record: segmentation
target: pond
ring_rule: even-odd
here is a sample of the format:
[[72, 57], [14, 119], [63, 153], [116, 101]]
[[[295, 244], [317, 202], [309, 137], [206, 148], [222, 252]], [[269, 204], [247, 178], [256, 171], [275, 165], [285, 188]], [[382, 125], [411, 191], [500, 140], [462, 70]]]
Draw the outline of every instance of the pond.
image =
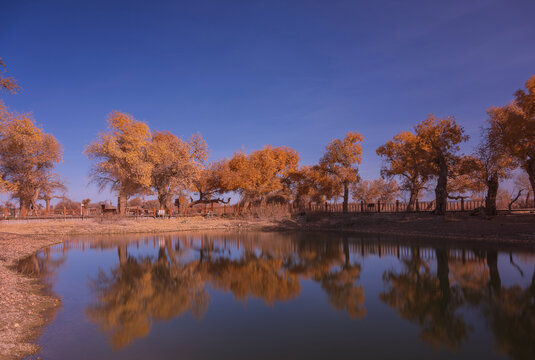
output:
[[204, 232], [161, 235], [79, 238], [47, 248], [20, 264], [24, 271], [40, 275], [51, 291], [61, 298], [62, 304], [37, 340], [42, 350], [30, 358], [58, 359], [352, 359], [535, 359], [535, 253], [523, 250], [478, 246], [447, 246], [445, 241], [412, 240], [403, 238], [319, 233]]

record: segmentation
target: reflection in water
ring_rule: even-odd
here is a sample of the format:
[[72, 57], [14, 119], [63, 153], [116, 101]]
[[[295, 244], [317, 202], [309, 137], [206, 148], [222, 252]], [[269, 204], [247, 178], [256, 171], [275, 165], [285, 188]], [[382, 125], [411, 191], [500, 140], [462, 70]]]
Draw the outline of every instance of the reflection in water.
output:
[[[383, 264], [381, 287], [373, 297], [366, 297], [369, 302], [383, 304], [394, 310], [402, 320], [418, 325], [419, 338], [434, 349], [446, 348], [458, 354], [475, 332], [474, 319], [466, 313], [478, 311], [495, 340], [494, 350], [517, 359], [535, 359], [535, 273], [531, 256], [509, 254], [510, 268], [525, 281], [520, 285], [504, 279], [500, 271], [499, 253], [494, 249], [456, 249], [424, 247], [419, 243], [406, 246], [392, 241], [375, 241], [338, 236], [265, 234], [227, 234], [219, 236], [205, 235], [160, 236], [120, 242], [105, 239], [88, 243], [91, 249], [116, 249], [116, 260], [111, 267], [103, 268], [89, 280], [92, 298], [86, 309], [87, 317], [108, 335], [108, 340], [114, 348], [121, 349], [148, 335], [154, 322], [173, 319], [188, 314], [198, 320], [204, 317], [217, 292], [231, 293], [237, 302], [245, 304], [249, 298], [261, 299], [269, 309], [282, 302], [309, 301], [300, 297], [304, 282], [315, 284], [326, 297], [330, 307], [346, 314], [346, 319], [358, 320], [366, 316], [365, 293], [361, 278], [368, 265], [367, 258], [378, 259]], [[49, 249], [39, 256], [27, 259], [19, 266], [31, 273], [53, 273], [65, 262], [65, 256], [51, 258]], [[70, 246], [77, 247], [80, 243], [72, 242]]]
[[109, 276], [101, 269], [97, 278], [91, 281], [97, 300], [87, 310], [88, 316], [104, 330], [110, 332], [110, 341], [114, 347], [120, 348], [149, 333], [152, 320], [172, 319], [188, 312], [200, 319], [207, 309], [209, 301], [207, 286], [226, 292], [231, 292], [238, 301], [245, 302], [250, 297], [262, 299], [270, 307], [277, 301], [288, 301], [297, 297], [301, 291], [299, 276], [318, 282], [327, 294], [331, 305], [337, 309], [346, 311], [353, 319], [364, 316], [364, 289], [356, 284], [360, 274], [360, 265], [351, 263], [347, 238], [341, 248], [337, 242], [318, 242], [298, 244], [297, 252], [271, 252], [269, 248], [256, 248], [246, 245], [238, 257], [228, 257], [208, 241], [199, 248], [178, 241], [174, 243], [171, 237], [165, 237], [159, 244], [157, 260], [153, 261], [150, 257], [136, 258], [128, 255], [125, 243], [118, 247], [119, 264], [111, 270]]

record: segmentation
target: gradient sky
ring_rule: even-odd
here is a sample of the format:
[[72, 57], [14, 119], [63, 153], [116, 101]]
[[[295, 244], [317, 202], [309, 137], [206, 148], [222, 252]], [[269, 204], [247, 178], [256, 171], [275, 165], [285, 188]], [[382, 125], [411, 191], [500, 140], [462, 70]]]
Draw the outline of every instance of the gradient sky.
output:
[[365, 138], [361, 175], [368, 179], [379, 177], [381, 162], [374, 150], [399, 131], [410, 129], [430, 113], [440, 116], [454, 115], [473, 139], [463, 148], [469, 153], [477, 142], [488, 106], [505, 104], [535, 71], [535, 0], [391, 1], [277, 1], [46, 1], [2, 0], [0, 8], [0, 53], [8, 67], [8, 73], [18, 79], [24, 91], [17, 95], [2, 95], [3, 100], [14, 110], [33, 113], [37, 122], [57, 137], [64, 147], [64, 162], [57, 168], [68, 184], [70, 197], [76, 200], [89, 197], [93, 200], [116, 199], [107, 191], [99, 194], [95, 186], [87, 185], [90, 163], [81, 152], [99, 131], [105, 130], [107, 113], [115, 109], [127, 112], [148, 123], [152, 130], [167, 130], [184, 137], [200, 131], [209, 145], [212, 159], [229, 157], [237, 150], [253, 151], [267, 144], [290, 146], [300, 153], [303, 164], [316, 163], [330, 139], [342, 137], [349, 130], [360, 131]]

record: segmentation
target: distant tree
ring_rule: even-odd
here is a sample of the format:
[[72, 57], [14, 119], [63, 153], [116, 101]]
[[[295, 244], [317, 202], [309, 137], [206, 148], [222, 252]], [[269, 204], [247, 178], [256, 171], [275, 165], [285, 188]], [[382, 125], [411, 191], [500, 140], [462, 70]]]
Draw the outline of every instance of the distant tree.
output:
[[89, 198], [85, 198], [87, 199], [83, 199], [81, 203], [83, 204], [83, 206], [87, 208], [90, 204], [91, 203], [91, 199]]
[[507, 209], [509, 204], [512, 200], [512, 197], [510, 192], [504, 189], [500, 188], [497, 192], [496, 199], [497, 207], [501, 209]]
[[200, 135], [194, 135], [189, 142], [181, 139], [169, 132], [158, 132], [153, 134], [152, 141], [148, 151], [149, 159], [152, 164], [151, 186], [156, 192], [161, 208], [169, 209], [172, 200], [172, 196], [190, 187], [202, 168], [202, 163], [207, 159], [207, 148], [206, 144]]
[[0, 58], [0, 90], [4, 90], [8, 92], [8, 93], [15, 94], [19, 91], [21, 90], [20, 86], [18, 85], [17, 80], [12, 77], [7, 77], [4, 75], [6, 66], [1, 57]]
[[459, 160], [458, 152], [460, 143], [468, 140], [468, 136], [464, 134], [464, 129], [456, 123], [455, 118], [451, 117], [440, 119], [430, 114], [427, 119], [421, 122], [415, 126], [415, 131], [420, 146], [424, 152], [424, 163], [430, 164], [429, 172], [437, 178], [437, 184], [435, 189], [436, 203], [435, 213], [438, 215], [445, 215], [448, 195], [447, 188], [447, 183], [450, 170], [455, 162]]
[[491, 108], [488, 112], [489, 117], [488, 122], [489, 126], [483, 129], [482, 139], [476, 150], [476, 156], [472, 174], [474, 179], [486, 188], [486, 192], [485, 205], [487, 214], [494, 215], [497, 213], [497, 196], [500, 180], [508, 178], [510, 174], [517, 166], [515, 159], [508, 152], [501, 141], [501, 137], [500, 128], [497, 124], [502, 116], [502, 110], [497, 108]]
[[381, 174], [388, 178], [397, 176], [401, 178], [401, 190], [409, 192], [409, 202], [407, 207], [407, 211], [413, 211], [417, 199], [421, 191], [424, 190], [430, 175], [426, 157], [415, 134], [411, 132], [401, 132], [376, 150], [377, 154], [385, 159], [385, 164], [381, 170]]
[[363, 136], [357, 132], [347, 132], [345, 139], [334, 139], [327, 145], [325, 153], [320, 160], [319, 167], [323, 172], [337, 180], [343, 186], [343, 212], [348, 212], [349, 193], [350, 185], [357, 182], [359, 178], [357, 165], [361, 163], [362, 157], [362, 150], [361, 143], [363, 140]]
[[63, 210], [64, 208], [67, 210], [80, 210], [81, 206], [81, 203], [79, 202], [74, 201], [66, 197], [62, 199], [53, 207], [57, 210]]
[[526, 194], [525, 197], [524, 204], [525, 202], [525, 207], [529, 207], [530, 205], [530, 200], [533, 196], [533, 192], [531, 188], [531, 185], [529, 180], [529, 176], [524, 172], [522, 172], [515, 177], [514, 182], [515, 191], [521, 191], [521, 190]]
[[159, 201], [157, 200], [147, 200], [143, 202], [142, 207], [142, 208], [147, 209], [158, 209], [159, 207]]
[[382, 203], [386, 203], [394, 201], [399, 196], [400, 188], [395, 180], [387, 180], [380, 178], [369, 181], [365, 180], [360, 181], [352, 186], [352, 196], [354, 200], [362, 201], [366, 203], [374, 203], [378, 201]]
[[535, 76], [532, 76], [526, 83], [526, 90], [521, 89], [516, 92], [514, 101], [509, 105], [499, 108], [492, 108], [490, 112], [494, 112], [491, 125], [499, 136], [501, 143], [508, 152], [520, 165], [528, 174], [531, 185], [533, 191], [535, 191]]
[[36, 206], [36, 202], [41, 191], [49, 182], [51, 172], [56, 164], [62, 161], [62, 148], [53, 135], [46, 133], [39, 127], [35, 123], [28, 114], [19, 114], [7, 111], [4, 104], [0, 102], [0, 177], [5, 190], [9, 191], [13, 197], [19, 199], [21, 209], [25, 210]]
[[145, 123], [135, 120], [131, 115], [115, 111], [108, 116], [108, 131], [97, 135], [97, 139], [86, 148], [85, 152], [91, 160], [95, 161], [91, 173], [91, 181], [96, 183], [102, 189], [110, 184], [112, 190], [118, 192], [120, 213], [124, 215], [126, 210], [127, 198], [133, 195], [149, 191], [151, 185], [153, 165], [149, 160], [147, 152], [150, 146], [151, 135], [149, 128]]
[[143, 203], [142, 199], [139, 197], [135, 197], [131, 199], [127, 203], [129, 207], [141, 207]]
[[47, 177], [46, 181], [43, 182], [38, 199], [45, 201], [45, 208], [47, 212], [50, 210], [50, 202], [56, 198], [60, 199], [65, 197], [67, 189], [64, 183], [58, 174], [54, 173], [49, 173]]

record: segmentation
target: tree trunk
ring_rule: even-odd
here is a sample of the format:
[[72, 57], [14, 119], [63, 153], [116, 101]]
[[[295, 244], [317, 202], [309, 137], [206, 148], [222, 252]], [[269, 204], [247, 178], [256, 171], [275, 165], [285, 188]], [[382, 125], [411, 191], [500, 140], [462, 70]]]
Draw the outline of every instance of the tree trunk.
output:
[[167, 211], [169, 211], [169, 198], [168, 193], [162, 190], [158, 192], [158, 200], [160, 205], [160, 209], [164, 209]]
[[127, 198], [126, 194], [122, 193], [120, 193], [118, 199], [118, 211], [120, 215], [126, 215], [127, 199]]
[[451, 297], [451, 292], [449, 278], [449, 273], [448, 254], [446, 250], [442, 249], [438, 249], [434, 251], [436, 251], [437, 265], [437, 275], [439, 282], [440, 289], [442, 293], [442, 299], [446, 305], [448, 303]]
[[534, 195], [535, 198], [535, 156], [534, 158], [529, 158], [526, 164], [526, 170], [528, 174], [530, 183], [532, 188], [532, 192]]
[[409, 202], [407, 207], [407, 211], [409, 212], [414, 211], [415, 204], [418, 196], [418, 192], [414, 190], [411, 190], [410, 195]]
[[442, 156], [438, 158], [439, 174], [436, 187], [435, 189], [436, 203], [435, 214], [440, 215], [445, 215], [447, 206], [447, 196], [448, 198], [447, 188], [448, 166], [445, 158]]
[[485, 202], [486, 212], [489, 215], [496, 215], [497, 213], [496, 201], [499, 184], [498, 178], [496, 174], [493, 174], [487, 182], [487, 193]]
[[118, 248], [118, 255], [120, 264], [123, 265], [126, 263], [127, 259], [127, 253], [126, 246], [124, 245], [119, 245]]
[[489, 268], [490, 282], [490, 286], [496, 295], [500, 291], [501, 287], [501, 281], [498, 269], [498, 256], [497, 251], [487, 251], [487, 265]]
[[346, 213], [348, 212], [348, 208], [349, 190], [349, 183], [348, 181], [344, 181], [343, 186], [344, 186], [344, 190], [343, 207], [343, 212]]

